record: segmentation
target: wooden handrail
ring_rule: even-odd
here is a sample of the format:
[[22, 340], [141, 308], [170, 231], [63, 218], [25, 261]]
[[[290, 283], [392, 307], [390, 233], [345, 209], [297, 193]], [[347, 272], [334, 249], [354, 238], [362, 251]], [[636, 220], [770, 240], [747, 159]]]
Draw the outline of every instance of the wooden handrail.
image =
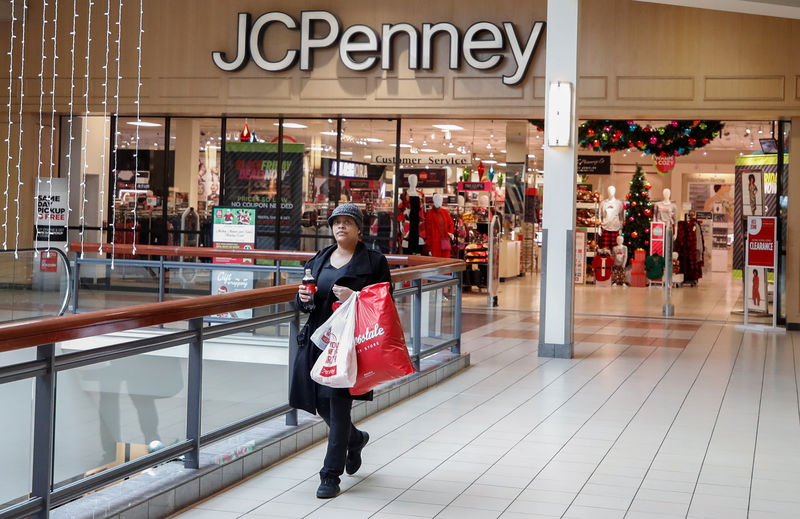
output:
[[[282, 251], [254, 249], [250, 250], [228, 249], [221, 249], [205, 247], [192, 247], [136, 245], [136, 255], [150, 256], [204, 257], [208, 258], [221, 257], [292, 261], [305, 261], [311, 258], [316, 252], [298, 251]], [[386, 254], [387, 259], [391, 265], [428, 265], [432, 263], [453, 261], [451, 259], [425, 256], [411, 256]], [[82, 252], [97, 253], [100, 243], [89, 243], [71, 242], [68, 249], [72, 252]], [[133, 244], [114, 244], [114, 254], [133, 254]], [[111, 244], [103, 243], [103, 253], [111, 254], [112, 249]]]
[[[0, 353], [49, 343], [65, 341], [207, 316], [216, 314], [293, 301], [299, 284], [291, 284], [216, 295], [200, 296], [174, 301], [145, 304], [78, 314], [10, 323], [0, 326]], [[387, 256], [391, 263], [411, 266], [392, 270], [392, 281], [401, 282], [428, 276], [466, 270], [462, 260], [416, 256], [398, 256]], [[188, 247], [137, 246], [137, 253], [145, 255], [181, 255], [193, 257], [204, 256], [215, 249]], [[313, 253], [306, 252], [276, 251], [225, 251], [223, 256], [232, 257], [232, 252], [247, 257], [269, 259], [308, 259]], [[126, 254], [132, 251], [132, 245], [117, 245], [114, 249]], [[97, 250], [98, 244], [85, 244], [84, 250]], [[152, 252], [156, 249], [169, 252]], [[74, 242], [70, 248], [74, 250]]]

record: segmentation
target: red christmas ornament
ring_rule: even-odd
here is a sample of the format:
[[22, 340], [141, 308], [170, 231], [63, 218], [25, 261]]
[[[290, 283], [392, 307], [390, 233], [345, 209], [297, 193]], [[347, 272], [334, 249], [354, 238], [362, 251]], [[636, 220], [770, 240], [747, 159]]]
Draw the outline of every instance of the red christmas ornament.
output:
[[648, 245], [649, 243], [648, 239], [647, 241], [646, 239], [644, 242], [645, 245]]
[[645, 229], [644, 232], [647, 234], [649, 234], [649, 229]]
[[629, 221], [633, 222], [634, 221], [634, 217], [631, 216], [629, 219]]
[[709, 141], [709, 139], [707, 138], [703, 138], [702, 141], [703, 144], [707, 144]]
[[634, 239], [638, 237], [638, 233], [635, 231], [634, 230], [631, 234], [632, 238], [634, 238]]
[[635, 206], [633, 207], [637, 206], [637, 202], [635, 200], [633, 203], [632, 201], [632, 206]]
[[696, 139], [692, 138], [690, 138], [688, 139], [688, 143], [690, 146], [694, 146], [696, 143]]
[[599, 139], [598, 141], [596, 138], [593, 142], [593, 146], [595, 147], [599, 147], [600, 145]]
[[625, 198], [627, 199], [625, 200], [629, 200], [631, 195], [629, 194], [631, 193], [627, 193]]
[[671, 124], [673, 127], [677, 127], [678, 126], [678, 122], [676, 121], [672, 121]]
[[701, 121], [697, 120], [694, 120], [693, 122], [693, 126], [697, 126], [699, 125]]
[[587, 131], [587, 136], [589, 137], [593, 137], [595, 135], [595, 131], [593, 129], [589, 128]]
[[649, 209], [645, 209], [644, 213], [645, 213], [646, 216], [650, 216], [652, 213], [653, 212]]
[[654, 136], [653, 135], [650, 139], [650, 143], [654, 145], [657, 143], [657, 138]]
[[650, 190], [652, 186], [648, 181], [645, 185], [646, 189]]
[[247, 123], [245, 123], [242, 131], [240, 135], [240, 142], [250, 142], [251, 136], [251, 134]]

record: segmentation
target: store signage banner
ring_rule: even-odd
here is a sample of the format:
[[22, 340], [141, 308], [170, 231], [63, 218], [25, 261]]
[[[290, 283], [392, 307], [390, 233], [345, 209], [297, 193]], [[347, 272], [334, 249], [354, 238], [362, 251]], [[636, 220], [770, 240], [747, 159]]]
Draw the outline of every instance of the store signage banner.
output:
[[482, 182], [458, 182], [457, 187], [459, 191], [492, 191], [492, 183], [489, 181], [484, 181]]
[[776, 224], [776, 217], [749, 216], [747, 225], [748, 229], [748, 259], [747, 263], [749, 267], [756, 266], [771, 268], [775, 268]]
[[[254, 276], [252, 271], [215, 270], [212, 271], [211, 288], [212, 295], [214, 295], [251, 290], [253, 287]], [[253, 314], [253, 309], [244, 309], [233, 312], [226, 312], [214, 315], [212, 317], [233, 319], [234, 318], [252, 318]]]
[[577, 285], [581, 285], [585, 284], [586, 266], [587, 238], [587, 230], [584, 228], [576, 228], [574, 233], [575, 239], [575, 254], [574, 277], [574, 283]]
[[446, 177], [447, 171], [443, 169], [401, 169], [399, 179], [399, 187], [404, 188], [409, 188], [408, 178], [412, 173], [418, 177], [417, 188], [444, 188], [446, 185]]
[[255, 208], [256, 247], [260, 249], [275, 249], [274, 239], [279, 207], [280, 215], [281, 249], [300, 250], [300, 232], [302, 204], [303, 160], [304, 144], [284, 143], [281, 179], [281, 194], [278, 193], [278, 143], [252, 143], [230, 142], [226, 144], [223, 168], [224, 199], [220, 205], [235, 208]]
[[[400, 160], [401, 166], [415, 166], [419, 167], [432, 166], [438, 167], [447, 166], [469, 166], [473, 163], [470, 155], [424, 155], [414, 154], [412, 155], [401, 155]], [[373, 160], [374, 164], [387, 165], [392, 165], [396, 164], [396, 157], [394, 154], [386, 155], [376, 154]]]
[[45, 247], [50, 246], [63, 248], [67, 241], [68, 210], [67, 195], [67, 178], [46, 178], [38, 177], [36, 198], [37, 202], [36, 241], [36, 247]]
[[674, 155], [658, 156], [654, 155], [653, 158], [654, 165], [659, 173], [660, 174], [665, 175], [669, 173], [676, 165], [676, 158]]
[[[214, 209], [212, 233], [213, 247], [218, 249], [251, 250], [255, 248], [256, 236], [256, 210], [226, 207], [218, 207]], [[220, 264], [253, 264], [252, 259], [244, 258], [233, 258], [215, 257], [212, 262]]]
[[653, 221], [650, 224], [650, 255], [657, 254], [663, 256], [664, 254], [665, 228], [665, 222]]
[[577, 174], [582, 175], [611, 175], [611, 157], [608, 155], [599, 156], [591, 155], [578, 155], [577, 170]]
[[[300, 71], [313, 70], [313, 55], [316, 50], [338, 46], [340, 62], [352, 71], [367, 71], [379, 64], [382, 70], [393, 70], [396, 61], [393, 57], [394, 40], [398, 38], [409, 41], [408, 70], [429, 70], [433, 68], [435, 37], [440, 34], [448, 35], [448, 65], [451, 70], [459, 70], [463, 59], [470, 68], [477, 70], [491, 70], [501, 65], [505, 59], [514, 62], [513, 74], [502, 76], [502, 84], [512, 86], [521, 83], [526, 77], [545, 25], [543, 21], [535, 21], [525, 35], [525, 29], [519, 32], [513, 23], [505, 22], [500, 26], [484, 21], [474, 22], [465, 31], [448, 22], [423, 23], [420, 30], [409, 23], [381, 24], [380, 33], [368, 25], [356, 24], [344, 29], [339, 19], [327, 10], [302, 11], [299, 22], [289, 14], [273, 11], [261, 15], [253, 21], [249, 13], [239, 13], [237, 18], [236, 51], [230, 60], [226, 52], [212, 51], [212, 61], [222, 71], [235, 71], [243, 69], [250, 61], [267, 72], [280, 72], [293, 67], [298, 60]], [[270, 40], [271, 32], [299, 31], [299, 49], [278, 49]], [[273, 56], [283, 56], [276, 61], [270, 61], [265, 55], [264, 48], [270, 49]], [[284, 25], [274, 30], [270, 30], [271, 25]]]

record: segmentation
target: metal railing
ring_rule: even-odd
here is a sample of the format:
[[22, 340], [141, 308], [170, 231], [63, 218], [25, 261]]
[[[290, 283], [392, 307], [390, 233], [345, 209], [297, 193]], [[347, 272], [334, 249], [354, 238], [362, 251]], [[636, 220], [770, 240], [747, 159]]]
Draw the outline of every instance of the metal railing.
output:
[[[28, 417], [24, 409], [6, 417], [11, 431], [30, 425], [30, 445], [0, 446], [5, 468], [19, 485], [28, 482], [19, 492], [4, 485], [6, 494], [0, 496], [0, 518], [48, 517], [51, 509], [152, 466], [184, 456], [186, 468], [200, 467], [200, 448], [272, 418], [287, 414], [287, 423], [297, 422], [288, 404], [287, 377], [295, 342], [301, 316], [293, 304], [297, 283], [218, 295], [210, 295], [74, 314], [0, 326], [0, 402], [12, 401], [13, 393], [34, 395]], [[392, 282], [405, 284], [394, 292], [415, 365], [419, 367], [420, 359], [447, 348], [459, 353], [462, 261], [389, 255], [390, 264], [406, 266], [392, 270]], [[175, 420], [164, 428], [182, 431], [175, 440], [139, 457], [132, 456], [136, 443], [116, 441], [117, 461], [124, 450], [123, 462], [107, 464], [96, 470], [75, 471], [90, 458], [79, 456], [82, 449], [92, 455], [92, 443], [78, 431], [91, 425], [95, 395], [101, 403], [111, 397], [109, 417], [100, 412], [101, 427], [104, 418], [120, 420], [119, 377], [128, 377], [124, 380], [144, 431], [148, 405], [155, 411], [157, 401], [173, 405], [159, 417]], [[217, 250], [137, 246], [140, 255], [157, 255], [166, 268], [165, 256], [197, 257], [219, 255]], [[223, 255], [264, 259], [278, 262], [308, 259], [312, 253], [269, 251], [225, 251]], [[254, 317], [221, 323], [204, 323], [204, 317], [246, 309], [258, 309]], [[229, 377], [214, 385], [220, 374], [220, 366], [236, 362], [237, 357], [280, 357], [254, 366], [252, 362], [239, 361]], [[254, 370], [259, 384], [255, 389], [247, 384], [247, 369]], [[178, 392], [163, 387], [175, 379], [180, 381]], [[273, 377], [277, 381], [269, 392], [261, 385]], [[28, 452], [28, 463], [8, 461], [12, 453], [22, 460]], [[174, 359], [172, 376], [161, 370]], [[130, 253], [124, 246], [116, 246], [117, 252]], [[139, 370], [131, 370], [132, 363], [140, 363]], [[238, 389], [240, 400], [229, 395]], [[204, 263], [202, 268], [220, 268]]]

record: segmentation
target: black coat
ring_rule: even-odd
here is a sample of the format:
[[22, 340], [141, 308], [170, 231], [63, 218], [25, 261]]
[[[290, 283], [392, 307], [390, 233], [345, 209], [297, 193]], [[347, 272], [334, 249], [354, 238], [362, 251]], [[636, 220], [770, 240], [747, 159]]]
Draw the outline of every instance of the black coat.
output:
[[[310, 311], [309, 319], [297, 335], [297, 354], [293, 365], [289, 396], [290, 406], [316, 414], [317, 397], [329, 398], [333, 397], [353, 398], [363, 400], [372, 400], [372, 392], [362, 395], [351, 397], [348, 389], [332, 388], [318, 384], [310, 378], [310, 371], [322, 351], [309, 340], [314, 331], [333, 314], [332, 305], [338, 300], [331, 290], [328, 294], [317, 292], [314, 296], [314, 309]], [[360, 241], [349, 263], [342, 268], [336, 284], [358, 291], [366, 286], [382, 282], [391, 282], [388, 260], [379, 252], [368, 248]], [[305, 264], [305, 268], [311, 268], [314, 279], [319, 279], [320, 270], [337, 246], [333, 245], [320, 251]], [[309, 312], [308, 308], [297, 296], [295, 301], [300, 311]]]

